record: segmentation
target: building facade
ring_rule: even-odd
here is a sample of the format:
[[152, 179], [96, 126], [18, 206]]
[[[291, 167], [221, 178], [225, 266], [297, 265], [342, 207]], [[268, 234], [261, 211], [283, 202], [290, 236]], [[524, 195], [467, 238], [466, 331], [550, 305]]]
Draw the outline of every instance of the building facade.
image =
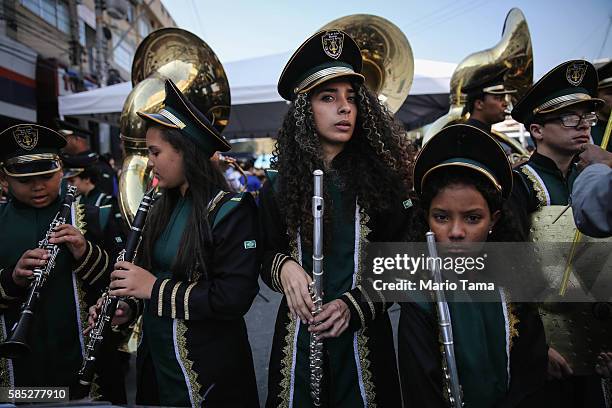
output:
[[[0, 127], [4, 128], [16, 123], [26, 121], [54, 127], [58, 114], [56, 97], [130, 80], [130, 72], [133, 56], [140, 41], [153, 30], [177, 25], [160, 0], [0, 0], [0, 85], [4, 91], [0, 93]], [[97, 123], [81, 120], [77, 125], [91, 129], [97, 136], [101, 130], [103, 140], [112, 130], [99, 127]], [[93, 139], [94, 148], [101, 141]]]

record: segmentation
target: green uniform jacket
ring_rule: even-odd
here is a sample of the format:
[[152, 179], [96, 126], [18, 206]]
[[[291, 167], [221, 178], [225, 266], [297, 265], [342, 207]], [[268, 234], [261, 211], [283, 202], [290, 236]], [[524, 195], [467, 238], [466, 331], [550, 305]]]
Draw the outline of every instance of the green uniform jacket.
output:
[[185, 228], [192, 213], [191, 198], [180, 198], [163, 232], [155, 243], [152, 272], [157, 278], [148, 301], [131, 303], [143, 317], [143, 337], [138, 349], [137, 362], [137, 391], [136, 402], [141, 405], [228, 407], [258, 407], [259, 403], [251, 350], [244, 318], [258, 292], [257, 212], [253, 197], [249, 194], [220, 193], [210, 206], [209, 221], [212, 228], [213, 247], [205, 275], [196, 268], [189, 279], [176, 279], [171, 271]]
[[[44, 286], [31, 328], [28, 343], [32, 351], [27, 357], [20, 359], [0, 359], [0, 383], [4, 386], [69, 386], [71, 398], [82, 397], [83, 390], [78, 386], [77, 373], [81, 365], [85, 340], [82, 331], [86, 326], [89, 305], [93, 304], [109, 281], [109, 275], [121, 243], [111, 222], [101, 218], [97, 208], [74, 203], [70, 222], [82, 232], [87, 240], [87, 249], [82, 259], [74, 259], [66, 246], [60, 249], [55, 266]], [[0, 316], [0, 338], [4, 340], [19, 317], [20, 308], [28, 289], [16, 285], [12, 279], [12, 272], [19, 258], [27, 250], [36, 248], [48, 229], [60, 206], [62, 198], [58, 197], [56, 201], [46, 208], [38, 209], [27, 206], [14, 199], [0, 207], [0, 223], [2, 230], [0, 237], [0, 302], [5, 308]], [[123, 374], [119, 372], [105, 378], [111, 381], [92, 388], [92, 396], [97, 396], [101, 392], [104, 398], [119, 402], [126, 400], [122, 382]]]
[[[325, 340], [324, 382], [322, 400], [330, 407], [399, 407], [401, 403], [391, 326], [387, 310], [388, 305], [380, 293], [370, 293], [362, 283], [361, 247], [368, 241], [388, 242], [399, 241], [406, 226], [407, 214], [400, 201], [390, 212], [368, 215], [356, 208], [355, 197], [344, 195], [333, 181], [327, 185], [332, 203], [325, 203], [325, 211], [331, 213], [330, 231], [332, 239], [324, 244], [324, 304], [338, 298], [344, 301], [350, 310], [349, 328], [338, 337]], [[310, 407], [309, 333], [305, 324], [291, 318], [285, 297], [282, 298], [277, 315], [269, 368], [267, 407]], [[312, 270], [312, 250], [302, 246], [299, 237], [290, 238], [275, 198], [273, 186], [277, 172], [269, 172], [270, 181], [262, 188], [260, 196], [260, 233], [263, 243], [262, 279], [273, 290], [283, 293], [280, 277], [281, 266], [289, 259], [296, 260], [309, 275]]]

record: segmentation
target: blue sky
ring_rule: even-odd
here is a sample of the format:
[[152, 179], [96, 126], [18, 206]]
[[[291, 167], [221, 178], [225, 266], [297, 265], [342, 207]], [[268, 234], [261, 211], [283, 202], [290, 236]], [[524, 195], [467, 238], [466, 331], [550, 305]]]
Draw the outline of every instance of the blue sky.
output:
[[[415, 58], [427, 59], [457, 63], [470, 53], [492, 47], [499, 41], [506, 13], [513, 7], [519, 7], [525, 15], [531, 32], [534, 55], [534, 75], [536, 79], [561, 62], [574, 58], [596, 59], [612, 57], [612, 29], [608, 29], [612, 11], [612, 0], [518, 0], [514, 1], [498, 0], [367, 0], [334, 1], [314, 0], [291, 1], [271, 0], [229, 0], [223, 1], [193, 0], [162, 0], [179, 26], [196, 34], [209, 44], [223, 62], [231, 61], [294, 50], [310, 35], [331, 20], [350, 14], [363, 13], [379, 15], [393, 22], [405, 33], [411, 44]], [[607, 40], [602, 48], [607, 33]]]

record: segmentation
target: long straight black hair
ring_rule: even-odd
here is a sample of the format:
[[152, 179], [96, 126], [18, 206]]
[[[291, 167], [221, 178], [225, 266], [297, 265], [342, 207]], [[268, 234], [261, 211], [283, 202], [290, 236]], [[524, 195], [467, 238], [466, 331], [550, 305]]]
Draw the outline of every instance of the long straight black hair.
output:
[[[227, 183], [217, 164], [204, 155], [189, 138], [183, 135], [178, 130], [149, 125], [160, 130], [162, 138], [182, 155], [185, 178], [189, 185], [184, 197], [192, 199], [192, 210], [181, 239], [178, 252], [171, 269], [174, 279], [189, 279], [195, 270], [206, 277], [212, 246], [212, 232], [208, 220], [208, 204], [220, 190], [229, 191]], [[162, 189], [162, 194], [153, 207], [147, 221], [140, 252], [139, 263], [143, 268], [151, 270], [153, 261], [154, 245], [165, 229], [173, 211], [181, 195], [178, 187], [168, 189]]]

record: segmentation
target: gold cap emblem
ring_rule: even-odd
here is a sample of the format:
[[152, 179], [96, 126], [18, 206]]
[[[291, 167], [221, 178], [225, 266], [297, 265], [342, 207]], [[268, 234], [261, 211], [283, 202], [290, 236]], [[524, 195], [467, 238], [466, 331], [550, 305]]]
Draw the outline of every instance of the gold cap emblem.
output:
[[343, 44], [344, 38], [344, 34], [339, 31], [328, 31], [323, 34], [322, 39], [322, 46], [324, 51], [329, 57], [334, 59], [338, 59], [342, 53]]
[[566, 70], [566, 78], [569, 83], [574, 86], [577, 86], [581, 84], [583, 80], [586, 73], [587, 68], [587, 64], [584, 62], [576, 62], [569, 65]]
[[38, 140], [38, 130], [30, 126], [20, 126], [13, 130], [13, 136], [18, 146], [28, 151], [33, 149], [36, 147]]

